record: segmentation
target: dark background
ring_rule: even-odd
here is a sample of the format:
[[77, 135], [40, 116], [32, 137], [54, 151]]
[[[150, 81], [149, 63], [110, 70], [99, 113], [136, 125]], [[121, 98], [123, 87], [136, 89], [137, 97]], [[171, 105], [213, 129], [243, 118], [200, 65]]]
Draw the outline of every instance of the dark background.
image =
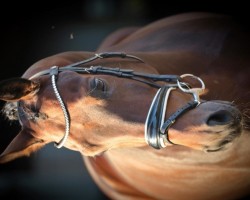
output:
[[[160, 1], [126, 0], [128, 1], [107, 0], [65, 1], [35, 1], [31, 3], [20, 1], [10, 1], [1, 3], [0, 22], [1, 26], [0, 37], [1, 51], [0, 58], [0, 80], [18, 76], [21, 76], [28, 67], [38, 60], [60, 52], [69, 51], [94, 51], [100, 43], [108, 34], [117, 29], [125, 26], [144, 25], [158, 19], [180, 13], [197, 11], [202, 12], [210, 12], [222, 14], [227, 14], [232, 16], [246, 27], [249, 27], [248, 16], [248, 6], [244, 3], [240, 1], [228, 2], [230, 1], [164, 1], [164, 3]], [[0, 166], [0, 199], [9, 199], [16, 196], [20, 199], [33, 199], [42, 200], [59, 199], [63, 200], [70, 199], [78, 200], [79, 199], [108, 199], [98, 189], [86, 170], [79, 153], [63, 149], [58, 150], [51, 145], [44, 147], [43, 149], [27, 158], [21, 158], [9, 163]], [[10, 124], [0, 115], [0, 152], [2, 152], [20, 128], [17, 122]], [[0, 110], [5, 102], [0, 101]]]

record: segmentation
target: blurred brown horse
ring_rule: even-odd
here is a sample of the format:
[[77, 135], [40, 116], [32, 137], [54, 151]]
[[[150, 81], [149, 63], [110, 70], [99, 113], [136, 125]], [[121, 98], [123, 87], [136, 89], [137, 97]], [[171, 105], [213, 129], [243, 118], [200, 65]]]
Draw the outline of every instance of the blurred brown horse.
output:
[[[249, 125], [250, 74], [249, 39], [248, 34], [229, 17], [205, 13], [189, 13], [165, 18], [141, 28], [126, 28], [113, 33], [102, 43], [96, 52], [66, 52], [43, 59], [28, 68], [22, 77], [5, 80], [0, 83], [0, 99], [7, 102], [3, 110], [4, 114], [11, 120], [19, 119], [22, 129], [1, 155], [0, 162], [8, 162], [19, 157], [28, 155], [49, 143], [56, 142], [57, 147], [64, 146], [69, 149], [78, 151], [83, 155], [85, 163], [94, 180], [104, 193], [113, 199], [212, 199], [238, 199], [250, 195], [250, 146]], [[154, 79], [151, 75], [160, 75], [177, 75], [176, 82], [170, 84], [165, 93], [161, 92], [167, 83]], [[200, 92], [188, 94], [185, 90], [190, 91], [203, 81], [207, 89], [202, 88], [203, 92], [202, 100], [199, 99]], [[168, 119], [172, 119], [165, 130], [158, 135], [158, 121], [162, 120], [164, 126]], [[157, 103], [167, 113], [157, 109], [152, 119], [147, 115], [154, 110]], [[143, 73], [138, 82], [126, 76]], [[165, 105], [155, 97], [156, 93], [168, 99]], [[151, 131], [156, 129], [155, 140], [151, 140]], [[189, 79], [183, 78], [182, 74], [195, 74]], [[190, 109], [189, 101], [198, 103]], [[125, 52], [123, 53], [102, 53], [100, 52]], [[163, 113], [163, 117], [159, 119], [159, 113]], [[147, 123], [152, 122], [153, 128]], [[145, 78], [146, 73], [151, 78]]]

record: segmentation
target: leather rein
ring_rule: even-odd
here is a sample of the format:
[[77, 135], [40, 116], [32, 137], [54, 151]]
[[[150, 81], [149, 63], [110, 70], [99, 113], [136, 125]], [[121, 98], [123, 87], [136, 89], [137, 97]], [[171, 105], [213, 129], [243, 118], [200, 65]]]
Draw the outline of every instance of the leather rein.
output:
[[[135, 56], [119, 52], [103, 52], [105, 53], [100, 53], [88, 59], [62, 67], [54, 66], [50, 68], [39, 72], [30, 77], [29, 79], [33, 79], [45, 75], [50, 75], [54, 93], [60, 105], [64, 115], [65, 123], [65, 133], [63, 137], [59, 142], [54, 144], [57, 148], [61, 148], [68, 138], [70, 130], [70, 115], [66, 106], [66, 105], [57, 88], [56, 80], [59, 73], [65, 71], [73, 71], [82, 74], [101, 74], [115, 76], [135, 80], [147, 84], [152, 87], [159, 88], [151, 104], [145, 123], [145, 139], [147, 144], [157, 149], [164, 148], [169, 144], [173, 144], [168, 137], [168, 130], [173, 123], [182, 115], [188, 111], [196, 107], [201, 103], [199, 97], [205, 88], [204, 82], [200, 78], [190, 74], [185, 74], [180, 76], [176, 75], [163, 75], [142, 73], [129, 69], [112, 68], [99, 66], [83, 67], [83, 65], [98, 59], [111, 58], [127, 58], [142, 62], [144, 62], [141, 59]], [[185, 93], [193, 94], [193, 100], [185, 105], [174, 113], [165, 121], [167, 102], [170, 94], [174, 89], [179, 89]], [[188, 83], [180, 81], [185, 77], [190, 77], [199, 81], [202, 86], [199, 88], [191, 88]], [[156, 83], [159, 81], [169, 83], [162, 86]], [[18, 102], [18, 106], [19, 120], [20, 118], [20, 105]]]

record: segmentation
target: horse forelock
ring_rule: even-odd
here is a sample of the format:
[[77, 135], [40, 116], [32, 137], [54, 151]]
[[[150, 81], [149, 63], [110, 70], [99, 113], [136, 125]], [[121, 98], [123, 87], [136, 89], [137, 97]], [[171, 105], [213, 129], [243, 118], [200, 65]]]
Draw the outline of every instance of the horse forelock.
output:
[[11, 121], [16, 120], [18, 120], [17, 102], [8, 102], [6, 103], [5, 103], [1, 111], [1, 112], [7, 119]]

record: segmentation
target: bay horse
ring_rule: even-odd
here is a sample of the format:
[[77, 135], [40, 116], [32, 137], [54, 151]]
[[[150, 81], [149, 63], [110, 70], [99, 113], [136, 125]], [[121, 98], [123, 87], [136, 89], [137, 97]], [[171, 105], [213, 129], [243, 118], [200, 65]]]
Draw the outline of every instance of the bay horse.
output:
[[231, 17], [212, 13], [188, 13], [167, 17], [144, 26], [120, 29], [108, 36], [100, 45], [96, 52], [65, 52], [45, 58], [35, 63], [26, 70], [22, 77], [8, 79], [0, 82], [0, 99], [6, 101], [3, 112], [9, 120], [19, 120], [22, 129], [0, 156], [0, 162], [5, 163], [20, 157], [30, 155], [49, 143], [54, 142], [57, 148], [65, 147], [81, 153], [88, 169], [95, 182], [106, 195], [112, 199], [200, 199], [207, 200], [244, 198], [250, 195], [250, 171], [249, 100], [250, 94], [249, 90], [250, 80], [249, 36], [246, 30], [237, 24]]

